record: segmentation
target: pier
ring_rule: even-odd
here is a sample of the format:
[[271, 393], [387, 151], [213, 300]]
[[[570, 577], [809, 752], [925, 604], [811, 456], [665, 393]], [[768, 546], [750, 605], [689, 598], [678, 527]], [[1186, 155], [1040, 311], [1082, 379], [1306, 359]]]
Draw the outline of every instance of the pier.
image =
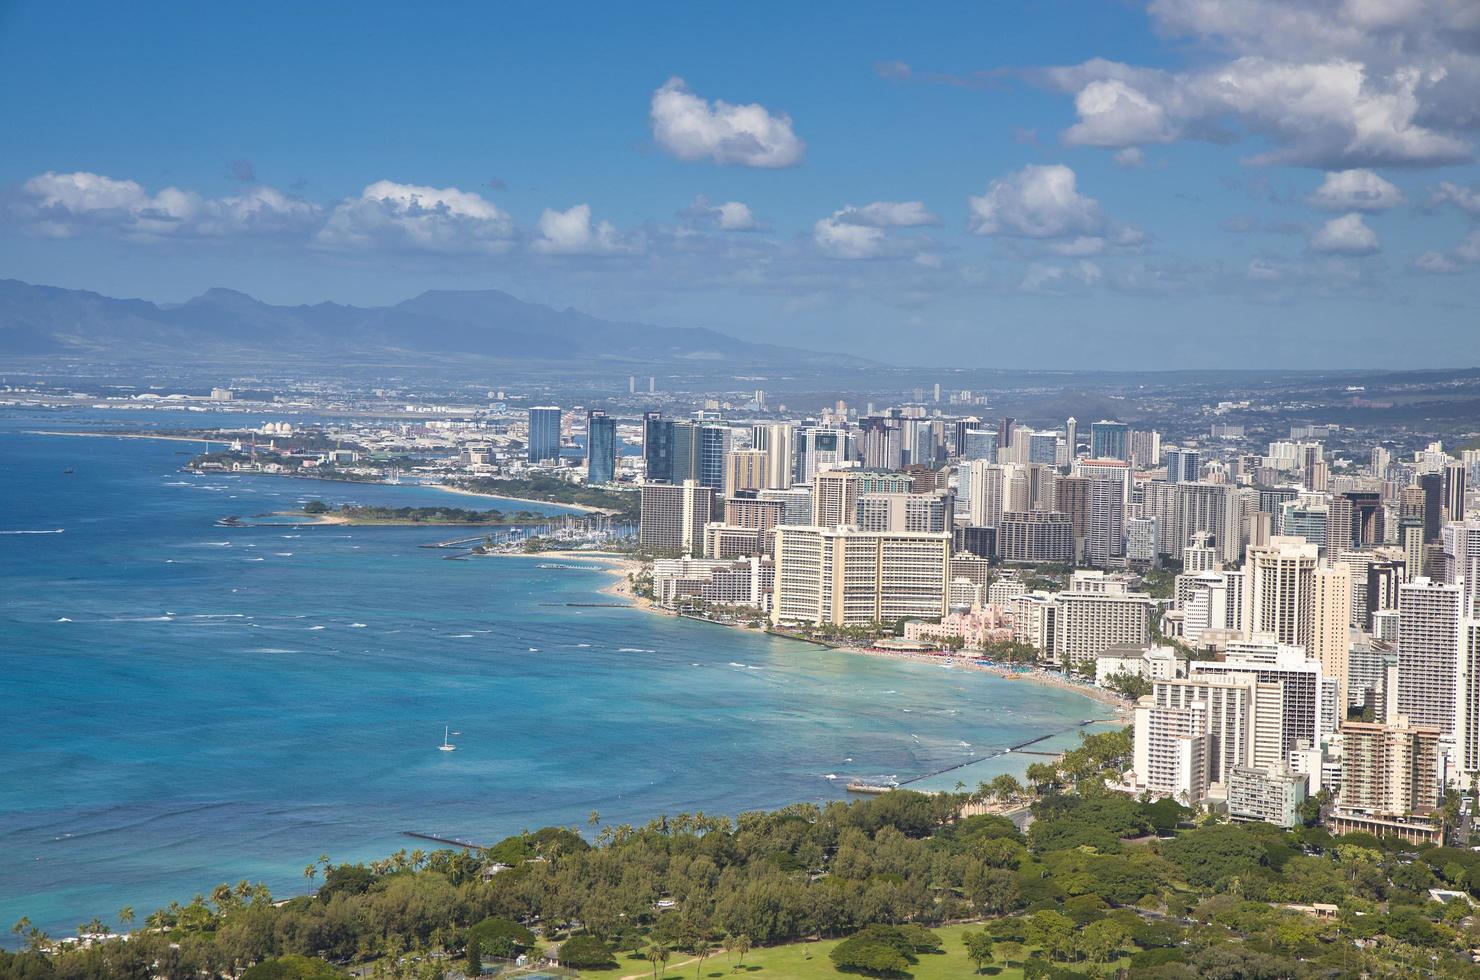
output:
[[453, 838], [413, 831], [404, 831], [403, 835], [411, 838], [473, 850], [484, 850], [486, 846], [462, 839]]
[[1066, 733], [1072, 732], [1104, 720], [1100, 719], [1088, 719], [1073, 726], [1048, 733], [1016, 744], [991, 756], [971, 759], [951, 766], [902, 781], [898, 785], [902, 787], [951, 772], [990, 759], [1013, 753], [1054, 758], [1063, 753], [1043, 751], [1025, 751], [1028, 747]]

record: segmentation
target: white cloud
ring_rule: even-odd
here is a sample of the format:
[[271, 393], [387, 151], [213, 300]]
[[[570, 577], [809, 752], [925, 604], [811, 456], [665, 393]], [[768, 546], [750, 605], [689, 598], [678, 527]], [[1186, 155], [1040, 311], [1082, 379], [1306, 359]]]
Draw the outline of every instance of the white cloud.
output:
[[893, 202], [879, 201], [859, 207], [850, 204], [833, 215], [838, 222], [881, 228], [894, 227], [913, 227], [941, 224], [939, 217], [930, 212], [921, 201]]
[[34, 229], [54, 237], [67, 237], [85, 228], [98, 228], [144, 238], [218, 236], [244, 234], [272, 234], [302, 230], [319, 219], [319, 207], [262, 185], [239, 194], [211, 200], [193, 192], [169, 186], [151, 195], [140, 183], [87, 172], [59, 173], [49, 171], [27, 180], [22, 189], [27, 196], [25, 217]]
[[1463, 272], [1480, 265], [1480, 228], [1469, 232], [1463, 241], [1448, 253], [1429, 251], [1422, 254], [1413, 261], [1413, 266], [1417, 271], [1434, 274], [1450, 274]]
[[1120, 147], [1137, 144], [1170, 142], [1176, 136], [1166, 108], [1141, 91], [1118, 78], [1105, 78], [1090, 81], [1075, 95], [1075, 105], [1080, 121], [1064, 133], [1064, 141], [1073, 145]]
[[438, 188], [381, 180], [366, 186], [359, 197], [338, 203], [316, 237], [321, 244], [343, 247], [362, 247], [378, 245], [406, 246], [427, 251], [502, 251], [508, 248], [514, 235], [514, 220], [505, 212], [476, 193], [455, 188]]
[[940, 224], [940, 219], [918, 201], [896, 202], [880, 201], [861, 206], [847, 205], [814, 224], [812, 239], [819, 251], [833, 258], [854, 259], [867, 259], [887, 256], [898, 257], [914, 252], [914, 262], [932, 268], [933, 254], [918, 248], [922, 242], [929, 244], [922, 236], [909, 240], [889, 237], [886, 229], [918, 227]]
[[539, 253], [557, 255], [608, 255], [634, 251], [636, 247], [623, 241], [612, 224], [605, 221], [593, 223], [589, 204], [579, 204], [565, 211], [545, 209], [538, 222], [539, 237], [533, 241], [532, 248]]
[[1383, 165], [1439, 165], [1468, 159], [1469, 145], [1457, 136], [1425, 124], [1421, 117], [1421, 95], [1438, 77], [1431, 71], [1411, 67], [1378, 76], [1357, 60], [1337, 59], [1307, 63], [1287, 62], [1251, 55], [1209, 69], [1175, 73], [1098, 60], [1043, 73], [1053, 86], [1074, 93], [1080, 120], [1062, 134], [1066, 143], [1118, 148], [1185, 138], [1227, 142], [1250, 136], [1262, 137], [1271, 148], [1252, 157], [1253, 163], [1307, 165], [1331, 169]]
[[720, 101], [711, 103], [689, 91], [683, 78], [672, 77], [652, 94], [650, 114], [654, 140], [681, 160], [711, 160], [716, 163], [768, 168], [787, 167], [801, 162], [805, 144], [795, 135], [790, 117], [784, 114], [774, 115], [759, 104], [736, 105]]
[[993, 180], [984, 195], [969, 197], [970, 216], [969, 227], [974, 234], [1039, 239], [1103, 238], [1112, 227], [1096, 200], [1079, 193], [1075, 172], [1066, 165], [1030, 165], [1011, 175]]
[[1131, 146], [1119, 149], [1112, 158], [1116, 165], [1128, 169], [1133, 169], [1145, 166], [1146, 162], [1143, 151], [1139, 147]]
[[835, 216], [816, 221], [813, 231], [813, 239], [818, 248], [827, 255], [837, 258], [852, 259], [876, 258], [884, 254], [886, 242], [885, 232], [882, 228], [859, 224], [842, 222]]
[[1104, 277], [1103, 270], [1095, 262], [1081, 261], [1070, 266], [1036, 263], [1030, 265], [1018, 286], [1022, 292], [1057, 293], [1082, 291], [1101, 282]]
[[1330, 220], [1310, 237], [1310, 246], [1313, 251], [1332, 254], [1361, 255], [1377, 252], [1379, 245], [1379, 239], [1375, 232], [1366, 225], [1361, 215], [1354, 212]]
[[1480, 217], [1480, 190], [1459, 185], [1445, 180], [1430, 195], [1430, 206], [1451, 205], [1474, 217]]
[[1388, 210], [1405, 202], [1405, 196], [1399, 188], [1370, 170], [1354, 169], [1326, 173], [1322, 185], [1306, 200], [1311, 206], [1327, 211], [1358, 211], [1375, 212]]
[[705, 195], [697, 195], [691, 205], [677, 215], [694, 228], [712, 228], [725, 231], [762, 231], [766, 226], [758, 220], [747, 204], [736, 201], [711, 203]]

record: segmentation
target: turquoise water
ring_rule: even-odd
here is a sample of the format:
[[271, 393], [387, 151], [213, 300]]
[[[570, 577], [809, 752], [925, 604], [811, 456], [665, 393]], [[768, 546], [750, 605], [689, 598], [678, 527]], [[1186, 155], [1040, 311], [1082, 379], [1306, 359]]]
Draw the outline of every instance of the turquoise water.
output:
[[[847, 778], [908, 778], [992, 755], [1005, 747], [1103, 713], [1083, 696], [971, 672], [836, 653], [814, 646], [626, 609], [587, 607], [610, 577], [598, 569], [545, 568], [528, 559], [453, 560], [417, 545], [456, 535], [443, 528], [216, 528], [218, 517], [296, 508], [309, 499], [414, 505], [455, 499], [431, 488], [346, 485], [262, 476], [188, 476], [177, 472], [191, 447], [169, 442], [28, 435], [78, 420], [16, 413], [0, 422], [0, 785], [0, 924], [25, 915], [54, 932], [132, 904], [141, 914], [224, 881], [263, 880], [281, 895], [305, 889], [301, 869], [324, 851], [337, 863], [428, 845], [402, 836], [412, 830], [485, 842], [551, 823], [642, 822], [662, 812], [736, 813], [744, 809], [843, 798]], [[456, 753], [438, 752], [444, 724], [459, 732]], [[1020, 772], [1032, 757], [992, 761]]]

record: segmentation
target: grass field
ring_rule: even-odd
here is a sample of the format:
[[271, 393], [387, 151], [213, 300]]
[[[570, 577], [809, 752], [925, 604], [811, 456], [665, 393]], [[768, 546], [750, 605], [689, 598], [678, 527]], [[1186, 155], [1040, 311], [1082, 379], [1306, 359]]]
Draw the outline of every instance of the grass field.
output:
[[[707, 959], [701, 967], [697, 962], [679, 966], [692, 958], [676, 951], [661, 976], [673, 980], [716, 980], [745, 977], [782, 980], [839, 980], [859, 975], [838, 971], [827, 955], [840, 939], [756, 949], [746, 955], [743, 968], [734, 968], [733, 957], [722, 953]], [[965, 954], [962, 933], [979, 927], [955, 925], [933, 929], [942, 939], [945, 952], [941, 954], [923, 954], [909, 972], [916, 980], [961, 980], [975, 975], [975, 967]], [[617, 968], [596, 971], [582, 970], [580, 975], [583, 980], [620, 980], [623, 976], [649, 980], [655, 976], [651, 964], [642, 959], [630, 959], [624, 953]], [[979, 975], [997, 980], [1019, 980], [1023, 975], [1018, 966], [1006, 967], [1000, 959]]]

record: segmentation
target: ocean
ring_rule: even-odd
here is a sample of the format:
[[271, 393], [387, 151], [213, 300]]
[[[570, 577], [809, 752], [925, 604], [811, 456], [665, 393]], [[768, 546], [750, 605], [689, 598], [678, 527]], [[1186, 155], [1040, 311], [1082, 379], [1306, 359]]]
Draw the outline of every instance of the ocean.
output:
[[[0, 416], [0, 784], [0, 924], [25, 916], [57, 935], [130, 904], [139, 914], [240, 879], [266, 882], [280, 897], [308, 889], [301, 870], [324, 852], [336, 863], [436, 845], [404, 836], [411, 831], [489, 843], [538, 826], [637, 823], [666, 812], [725, 814], [795, 802], [843, 799], [848, 778], [903, 780], [974, 762], [922, 784], [942, 788], [1020, 769], [1030, 760], [1001, 749], [1106, 713], [1083, 695], [956, 669], [839, 653], [803, 643], [599, 604], [609, 572], [529, 559], [452, 560], [420, 545], [458, 535], [446, 528], [214, 527], [220, 517], [294, 509], [311, 499], [401, 506], [478, 504], [428, 487], [338, 484], [267, 476], [193, 476], [179, 472], [194, 446], [162, 441], [34, 435], [32, 429], [99, 429], [87, 414], [12, 411]], [[438, 752], [445, 726], [456, 732], [456, 752]], [[108, 424], [138, 428], [142, 421], [108, 416]], [[1069, 732], [1046, 745], [1072, 744]]]

